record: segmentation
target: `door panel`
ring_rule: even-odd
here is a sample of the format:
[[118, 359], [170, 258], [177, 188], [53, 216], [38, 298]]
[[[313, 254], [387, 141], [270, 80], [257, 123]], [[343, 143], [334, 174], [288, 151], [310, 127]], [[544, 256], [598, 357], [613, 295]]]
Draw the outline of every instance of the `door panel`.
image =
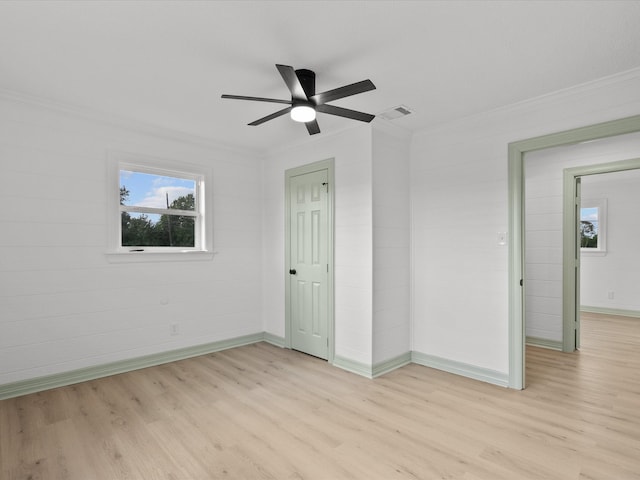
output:
[[327, 247], [328, 243], [328, 223], [327, 169], [315, 172], [294, 176], [289, 179], [290, 205], [290, 261], [290, 278], [291, 344], [292, 348], [325, 359], [328, 355], [328, 317], [327, 313], [328, 269]]

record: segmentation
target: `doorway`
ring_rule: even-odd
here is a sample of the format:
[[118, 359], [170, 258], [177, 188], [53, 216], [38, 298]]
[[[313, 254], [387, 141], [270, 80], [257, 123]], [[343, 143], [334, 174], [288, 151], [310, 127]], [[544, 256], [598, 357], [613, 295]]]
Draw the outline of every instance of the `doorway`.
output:
[[564, 201], [563, 218], [563, 279], [563, 294], [564, 298], [563, 307], [563, 351], [572, 352], [580, 347], [580, 319], [581, 297], [580, 285], [581, 271], [581, 262], [580, 230], [581, 220], [580, 214], [582, 203], [582, 181], [586, 177], [640, 169], [640, 158], [622, 161], [564, 169], [564, 186], [563, 197]]
[[330, 159], [285, 171], [285, 346], [332, 362], [334, 355], [333, 290], [333, 197], [334, 161]]
[[509, 266], [509, 386], [515, 389], [523, 389], [525, 385], [525, 318], [524, 311], [526, 286], [524, 282], [524, 176], [524, 154], [530, 152], [563, 145], [567, 145], [636, 132], [640, 132], [640, 115], [622, 119], [529, 139], [511, 143], [508, 148], [509, 198]]

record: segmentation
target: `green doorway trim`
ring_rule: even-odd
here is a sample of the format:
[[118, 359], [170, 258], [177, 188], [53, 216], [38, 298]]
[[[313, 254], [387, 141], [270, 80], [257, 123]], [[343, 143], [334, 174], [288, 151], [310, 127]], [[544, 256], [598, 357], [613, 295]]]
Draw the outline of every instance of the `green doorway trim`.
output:
[[524, 155], [528, 152], [564, 145], [572, 144], [640, 131], [640, 115], [630, 117], [514, 142], [508, 144], [508, 196], [509, 208], [508, 212], [510, 233], [509, 238], [509, 288], [509, 388], [523, 389], [525, 385], [525, 353], [524, 300], [526, 285], [521, 284], [524, 278], [524, 170], [523, 165]]

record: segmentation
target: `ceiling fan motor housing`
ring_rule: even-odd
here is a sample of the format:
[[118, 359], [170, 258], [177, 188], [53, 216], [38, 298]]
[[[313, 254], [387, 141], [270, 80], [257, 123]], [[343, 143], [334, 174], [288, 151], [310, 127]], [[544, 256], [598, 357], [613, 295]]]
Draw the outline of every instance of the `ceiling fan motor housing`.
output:
[[[313, 71], [306, 69], [299, 69], [294, 71], [295, 72], [305, 93], [308, 98], [315, 95], [315, 74]], [[295, 100], [307, 100], [305, 99], [292, 99]]]

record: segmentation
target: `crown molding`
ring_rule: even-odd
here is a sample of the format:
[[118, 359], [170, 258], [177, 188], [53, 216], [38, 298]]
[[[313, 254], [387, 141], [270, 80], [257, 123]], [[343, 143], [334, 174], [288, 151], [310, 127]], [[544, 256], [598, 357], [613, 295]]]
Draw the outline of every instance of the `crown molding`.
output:
[[[425, 126], [414, 131], [414, 136], [427, 135], [432, 135], [472, 123], [482, 123], [488, 119], [507, 114], [527, 111], [545, 105], [557, 103], [564, 100], [591, 93], [604, 88], [621, 85], [627, 82], [640, 80], [640, 67], [632, 69], [571, 86], [495, 108], [440, 123]], [[623, 116], [632, 116], [628, 114]]]
[[0, 99], [16, 103], [49, 110], [60, 114], [105, 124], [142, 134], [211, 149], [221, 150], [243, 155], [247, 155], [258, 158], [263, 153], [259, 150], [239, 147], [221, 142], [217, 140], [151, 124], [81, 106], [56, 101], [46, 98], [11, 90], [0, 88]]

